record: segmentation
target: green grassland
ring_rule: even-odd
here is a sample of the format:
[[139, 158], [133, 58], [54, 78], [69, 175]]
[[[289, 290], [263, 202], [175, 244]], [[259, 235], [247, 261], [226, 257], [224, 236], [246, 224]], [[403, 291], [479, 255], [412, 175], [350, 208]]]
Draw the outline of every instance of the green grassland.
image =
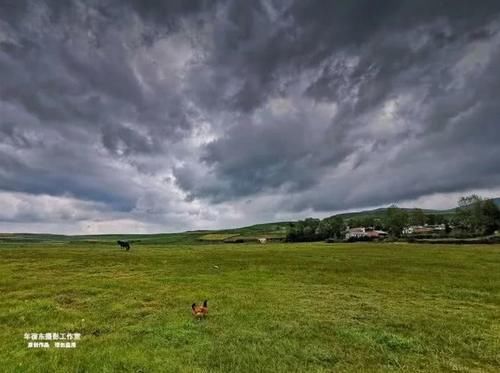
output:
[[274, 239], [281, 238], [285, 238], [288, 222], [278, 222], [276, 223], [267, 223], [238, 228], [221, 230], [203, 230], [174, 233], [148, 234], [132, 234], [124, 235], [120, 234], [94, 235], [65, 235], [22, 233], [0, 233], [0, 244], [10, 244], [14, 243], [23, 244], [43, 243], [52, 245], [57, 244], [73, 244], [84, 243], [90, 245], [107, 245], [114, 246], [117, 240], [127, 240], [133, 245], [137, 244], [144, 245], [201, 244], [220, 242], [234, 237], [238, 237], [248, 241], [257, 241], [257, 238], [264, 237]]
[[223, 241], [230, 238], [239, 236], [239, 234], [218, 233], [217, 233], [208, 233], [210, 234], [206, 234], [200, 237], [200, 240], [205, 241]]
[[[128, 253], [119, 249], [112, 243], [118, 236], [90, 237], [80, 240], [63, 236], [53, 240], [2, 240], [0, 246], [0, 372], [231, 372], [426, 371], [491, 372], [500, 371], [500, 246], [383, 244], [368, 243], [352, 244], [202, 244], [195, 238], [208, 232], [197, 232], [139, 240]], [[23, 335], [28, 332], [79, 332], [83, 336], [76, 349], [28, 349]], [[209, 317], [201, 321], [192, 320], [190, 305], [206, 298], [209, 302]]]

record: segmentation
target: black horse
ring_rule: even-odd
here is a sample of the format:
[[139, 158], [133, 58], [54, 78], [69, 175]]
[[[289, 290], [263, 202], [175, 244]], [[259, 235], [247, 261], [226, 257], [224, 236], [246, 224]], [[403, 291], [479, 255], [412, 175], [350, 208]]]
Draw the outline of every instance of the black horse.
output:
[[118, 240], [117, 243], [120, 247], [121, 248], [123, 248], [127, 250], [127, 251], [130, 250], [130, 243], [128, 241], [124, 241]]

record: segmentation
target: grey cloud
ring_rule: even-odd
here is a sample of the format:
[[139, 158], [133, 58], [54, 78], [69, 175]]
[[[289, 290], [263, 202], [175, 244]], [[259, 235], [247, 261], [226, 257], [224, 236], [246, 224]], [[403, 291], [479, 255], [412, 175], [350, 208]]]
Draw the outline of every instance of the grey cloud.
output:
[[[128, 165], [136, 165], [135, 156], [162, 154], [169, 143], [188, 135], [191, 128], [190, 117], [176, 79], [169, 77], [163, 82], [155, 81], [145, 83], [140, 80], [148, 75], [156, 62], [137, 64], [135, 58], [141, 48], [146, 48], [142, 43], [142, 32], [149, 27], [134, 19], [134, 14], [115, 2], [62, 3], [58, 2], [22, 2], [3, 5], [4, 15], [0, 24], [0, 77], [0, 99], [3, 104], [0, 132], [4, 135], [0, 142], [8, 145], [0, 174], [0, 189], [37, 194], [63, 195], [68, 193], [84, 200], [104, 202], [119, 210], [132, 210], [140, 193], [140, 184], [125, 173]], [[137, 30], [127, 28], [136, 21]], [[116, 162], [123, 162], [124, 168], [117, 167]], [[24, 147], [24, 152], [12, 151]], [[108, 153], [99, 152], [100, 147]], [[18, 20], [10, 23], [11, 17]]]
[[[214, 221], [246, 202], [252, 218], [270, 217], [268, 200], [275, 200], [271, 207], [284, 215], [379, 205], [440, 192], [499, 187], [498, 144], [500, 80], [495, 70], [500, 60], [500, 2], [488, 0], [474, 3], [465, 0], [425, 1], [273, 1], [166, 1], [144, 0], [39, 1], [2, 1], [0, 12], [0, 193], [25, 193], [23, 204], [38, 203], [36, 198], [71, 198], [54, 216], [55, 221], [73, 207], [83, 214], [68, 215], [68, 219], [112, 219], [101, 226], [114, 227], [119, 224], [159, 227], [162, 222], [176, 227]], [[17, 222], [40, 219], [21, 212], [2, 217]]]
[[[46, 31], [37, 36], [32, 29], [30, 11], [26, 12], [25, 19], [18, 28], [18, 41], [3, 42], [0, 57], [3, 74], [2, 79], [4, 83], [0, 92], [0, 97], [4, 100], [21, 105], [30, 113], [45, 122], [45, 126], [69, 127], [66, 123], [77, 121], [79, 126], [100, 127], [106, 122], [112, 122], [118, 120], [140, 120], [143, 127], [153, 133], [181, 135], [190, 129], [189, 119], [182, 113], [183, 101], [173, 81], [166, 82], [166, 87], [155, 86], [156, 92], [149, 92], [141, 85], [132, 65], [134, 48], [140, 48], [140, 44], [134, 47], [134, 43], [140, 42], [140, 31], [135, 33], [126, 29], [131, 16], [125, 19], [107, 19], [101, 15], [92, 13], [88, 8], [81, 9], [74, 4], [64, 9], [64, 16], [56, 18], [59, 23], [53, 24], [38, 20], [40, 27], [46, 27]], [[109, 27], [93, 30], [92, 24], [96, 21], [99, 25], [110, 21]], [[92, 42], [94, 32], [102, 32], [97, 36], [100, 45], [96, 47]], [[153, 66], [140, 66], [139, 68], [147, 69]], [[50, 6], [46, 7], [50, 10], [55, 10]]]
[[[228, 108], [246, 113], [260, 106], [277, 94], [272, 85], [279, 84], [279, 72], [273, 74], [277, 67], [288, 73], [292, 65], [300, 66], [304, 69], [319, 69], [319, 75], [310, 82], [304, 93], [315, 100], [339, 104], [339, 111], [321, 138], [312, 142], [294, 140], [307, 137], [314, 125], [299, 117], [285, 125], [279, 125], [280, 118], [255, 118], [260, 115], [258, 111], [237, 119], [239, 123], [225, 132], [223, 137], [207, 145], [202, 159], [210, 168], [214, 180], [197, 179], [194, 171], [185, 166], [177, 175], [179, 185], [196, 197], [213, 197], [214, 201], [224, 198], [229, 199], [282, 188], [290, 192], [313, 187], [326, 175], [336, 172], [337, 166], [349, 156], [356, 160], [354, 168], [374, 156], [384, 157], [383, 152], [400, 143], [424, 136], [428, 138], [453, 125], [453, 118], [465, 108], [489, 99], [483, 95], [488, 89], [488, 83], [475, 84], [474, 80], [467, 80], [468, 87], [452, 93], [447, 87], [454, 79], [450, 70], [471, 44], [478, 42], [489, 42], [497, 31], [486, 25], [498, 16], [498, 4], [487, 4], [470, 9], [470, 4], [458, 3], [437, 7], [431, 4], [416, 7], [412, 2], [385, 3], [388, 8], [355, 5], [316, 7], [301, 3], [293, 4], [285, 13], [294, 19], [300, 27], [293, 45], [287, 45], [286, 37], [273, 51], [265, 49], [273, 36], [273, 32], [263, 41], [256, 37], [255, 55], [267, 51], [272, 55], [286, 49], [279, 64], [269, 56], [258, 60], [269, 62], [264, 66], [241, 62], [228, 51], [232, 63], [236, 61], [242, 64], [230, 67], [245, 71], [242, 87], [233, 97], [238, 104]], [[398, 129], [398, 133], [377, 135], [367, 130], [371, 117], [381, 110], [384, 104], [406, 94], [416, 96], [417, 101], [414, 106], [408, 104], [398, 108], [398, 120], [412, 123]], [[237, 53], [252, 56], [245, 48], [245, 43], [253, 33], [258, 34], [250, 25], [253, 19], [251, 14], [249, 21], [242, 25], [242, 46]], [[267, 86], [249, 94], [253, 103], [246, 106], [240, 95], [255, 88], [255, 76], [262, 78]], [[427, 180], [428, 187], [421, 190], [406, 189], [406, 199], [432, 192], [435, 180]], [[490, 122], [473, 118], [465, 126], [472, 131], [488, 127]], [[461, 183], [450, 177], [449, 185], [455, 185], [455, 190], [471, 186], [467, 182]], [[367, 23], [358, 24], [352, 19], [371, 17]], [[308, 44], [310, 48], [295, 57], [294, 52]], [[254, 120], [268, 121], [264, 127], [255, 126]], [[492, 72], [481, 75], [492, 82]], [[461, 141], [479, 141], [478, 135]], [[294, 77], [289, 77], [288, 87], [294, 86]], [[387, 203], [391, 196], [373, 202]], [[327, 39], [330, 49], [321, 49]], [[498, 143], [498, 137], [492, 136], [491, 143]], [[491, 92], [491, 97], [498, 97], [498, 92]], [[326, 203], [326, 209], [336, 206]]]

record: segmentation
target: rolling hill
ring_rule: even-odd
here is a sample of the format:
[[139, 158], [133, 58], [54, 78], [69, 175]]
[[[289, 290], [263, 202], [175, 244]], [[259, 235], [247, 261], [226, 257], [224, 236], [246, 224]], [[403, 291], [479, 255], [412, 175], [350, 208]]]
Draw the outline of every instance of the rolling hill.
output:
[[[90, 245], [95, 244], [103, 244], [116, 245], [116, 240], [123, 239], [128, 240], [136, 244], [160, 245], [171, 244], [207, 244], [226, 240], [230, 242], [235, 240], [250, 241], [255, 240], [260, 237], [265, 237], [271, 239], [281, 238], [285, 236], [287, 227], [294, 222], [290, 221], [276, 222], [259, 224], [243, 227], [230, 229], [189, 231], [177, 233], [145, 234], [114, 234], [92, 235], [70, 235], [48, 234], [24, 233], [0, 233], [0, 243], [27, 243], [50, 242], [56, 244], [86, 243]], [[357, 211], [333, 215], [329, 218], [340, 217], [344, 219], [358, 218], [359, 219], [368, 217], [373, 218], [383, 218], [388, 208], [377, 208], [377, 209]], [[455, 214], [455, 209], [440, 210], [436, 209], [421, 209], [426, 214], [444, 215], [449, 216]], [[492, 198], [496, 205], [500, 207], [500, 198]], [[408, 213], [417, 209], [415, 208], [404, 208]]]
[[[332, 214], [331, 218], [340, 217], [344, 219], [356, 218], [375, 217], [382, 217], [387, 213], [387, 208], [377, 208], [377, 209], [357, 211], [358, 212], [351, 212], [333, 215]], [[425, 214], [442, 215], [447, 215], [447, 216], [455, 214], [456, 210], [455, 207], [451, 209], [446, 209], [442, 210], [436, 209], [421, 209]], [[492, 198], [491, 200], [500, 208], [500, 198]], [[413, 208], [401, 208], [410, 213], [418, 209], [417, 207]]]

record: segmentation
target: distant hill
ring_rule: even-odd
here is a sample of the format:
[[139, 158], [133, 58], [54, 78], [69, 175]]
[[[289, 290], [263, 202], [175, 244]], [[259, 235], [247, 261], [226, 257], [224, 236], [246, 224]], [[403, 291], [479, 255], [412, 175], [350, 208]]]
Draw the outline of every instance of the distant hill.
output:
[[[116, 240], [128, 240], [134, 244], [160, 245], [177, 244], [205, 244], [227, 240], [240, 239], [244, 241], [251, 241], [261, 237], [265, 237], [271, 239], [283, 238], [286, 234], [286, 229], [293, 221], [266, 223], [231, 229], [189, 231], [178, 233], [144, 234], [116, 234], [94, 235], [68, 235], [46, 234], [16, 233], [0, 233], [0, 243], [27, 243], [42, 242], [62, 244], [87, 244], [106, 243], [110, 245], [116, 245]], [[376, 209], [337, 214], [330, 217], [340, 217], [344, 219], [369, 217], [374, 218], [383, 218], [387, 212], [387, 208], [378, 208]], [[455, 208], [446, 210], [428, 209], [421, 209], [425, 214], [444, 215], [449, 216], [455, 214]], [[493, 198], [494, 203], [500, 208], [500, 198]], [[410, 213], [417, 208], [403, 208]]]
[[116, 240], [127, 240], [133, 245], [159, 245], [182, 244], [205, 244], [217, 242], [221, 242], [229, 238], [236, 239], [240, 239], [244, 241], [255, 241], [259, 238], [279, 239], [285, 237], [287, 227], [291, 222], [273, 222], [232, 229], [214, 230], [200, 230], [175, 233], [147, 234], [113, 234], [91, 235], [65, 235], [43, 234], [21, 233], [0, 233], [0, 243], [9, 243], [13, 244], [18, 243], [46, 243], [62, 245], [83, 244], [89, 245], [100, 244], [116, 245]]
[[[387, 208], [377, 208], [377, 209], [357, 211], [358, 212], [351, 212], [333, 215], [331, 218], [336, 217], [340, 217], [344, 219], [357, 218], [367, 218], [365, 217], [378, 218], [382, 217], [387, 213]], [[427, 215], [431, 214], [436, 215], [445, 215], [447, 216], [455, 214], [456, 208], [441, 210], [435, 209], [420, 209]], [[500, 208], [500, 198], [492, 198], [491, 200]], [[417, 207], [413, 208], [401, 208], [410, 213], [418, 209]]]
[[[360, 218], [368, 218], [366, 217], [375, 218], [380, 218], [386, 215], [388, 208], [377, 208], [377, 209], [354, 212], [345, 213], [333, 215], [329, 218], [340, 217], [343, 219]], [[440, 210], [426, 209], [420, 209], [427, 215], [451, 215], [455, 213], [455, 209]], [[401, 208], [409, 213], [413, 212], [419, 208]]]

